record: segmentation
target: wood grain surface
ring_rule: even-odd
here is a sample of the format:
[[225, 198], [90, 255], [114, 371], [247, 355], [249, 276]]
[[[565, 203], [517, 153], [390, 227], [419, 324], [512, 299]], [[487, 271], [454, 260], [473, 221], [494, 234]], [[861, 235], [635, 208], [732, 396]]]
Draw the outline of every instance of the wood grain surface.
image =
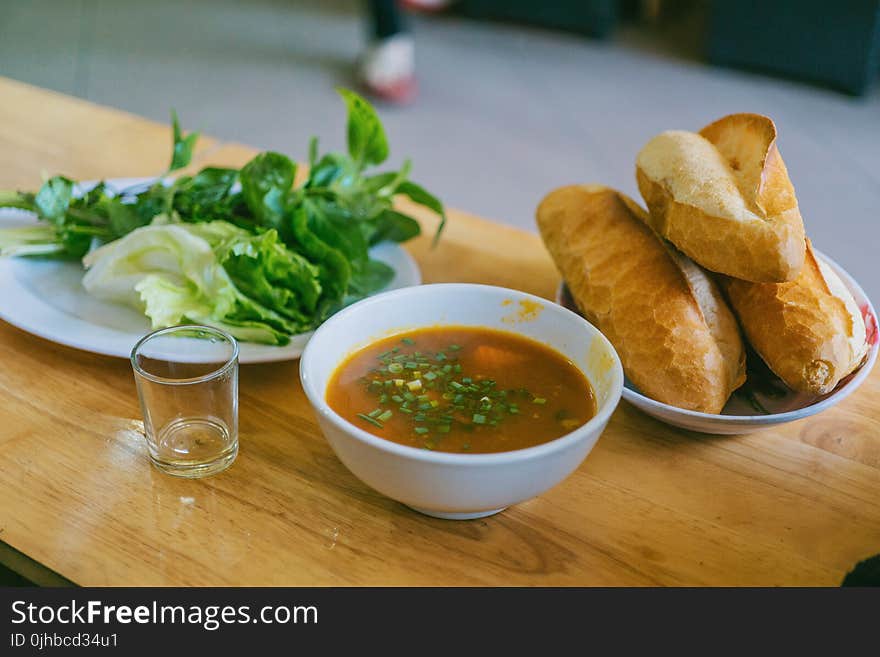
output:
[[[426, 518], [370, 490], [346, 470], [321, 436], [298, 382], [298, 362], [241, 367], [240, 455], [228, 472], [195, 482], [165, 476], [149, 465], [139, 429], [140, 416], [129, 362], [57, 346], [0, 322], [0, 538], [11, 549], [80, 585], [836, 585], [857, 561], [880, 551], [880, 374], [875, 370], [857, 393], [835, 408], [816, 417], [746, 436], [714, 437], [680, 431], [652, 420], [623, 401], [591, 455], [571, 477], [548, 493], [488, 519], [460, 522]], [[153, 175], [167, 166], [170, 138], [168, 127], [0, 78], [0, 188], [38, 185], [42, 171], [83, 178]], [[551, 297], [558, 277], [538, 237], [452, 210], [447, 233], [435, 250], [424, 235], [408, 247], [421, 265], [425, 282], [468, 281], [508, 286]], [[204, 139], [195, 164], [242, 165], [254, 150]], [[431, 234], [435, 220], [423, 213], [425, 233]]]

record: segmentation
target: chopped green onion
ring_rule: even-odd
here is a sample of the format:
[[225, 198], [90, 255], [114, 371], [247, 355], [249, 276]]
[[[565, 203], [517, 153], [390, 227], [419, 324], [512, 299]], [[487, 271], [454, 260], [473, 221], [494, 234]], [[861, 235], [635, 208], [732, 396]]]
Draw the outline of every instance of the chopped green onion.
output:
[[380, 422], [373, 418], [369, 416], [359, 412], [356, 416], [374, 425], [379, 428], [383, 428], [383, 426]]
[[[377, 356], [378, 364], [359, 380], [369, 393], [376, 396], [379, 407], [366, 414], [356, 414], [360, 418], [380, 428], [393, 417], [396, 410], [413, 417], [412, 429], [421, 435], [430, 433], [449, 434], [456, 425], [456, 431], [470, 432], [477, 431], [479, 426], [496, 426], [503, 423], [506, 417], [520, 414], [519, 403], [547, 404], [549, 398], [538, 396], [525, 388], [499, 390], [495, 379], [485, 378], [483, 374], [464, 371], [456, 353], [463, 348], [459, 345], [450, 345], [447, 350], [434, 353], [414, 351], [407, 353], [400, 347], [395, 347]], [[556, 420], [566, 419], [565, 410], [556, 414]], [[403, 344], [416, 344], [412, 338], [400, 339]], [[439, 438], [428, 439], [432, 446]], [[465, 443], [464, 449], [470, 449], [470, 443]], [[517, 396], [527, 401], [520, 402]], [[470, 416], [471, 422], [464, 421]]]

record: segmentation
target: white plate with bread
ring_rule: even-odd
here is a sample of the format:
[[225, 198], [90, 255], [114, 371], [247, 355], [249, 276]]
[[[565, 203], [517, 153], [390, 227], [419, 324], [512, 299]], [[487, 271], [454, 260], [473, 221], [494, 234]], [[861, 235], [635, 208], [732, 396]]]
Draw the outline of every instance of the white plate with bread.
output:
[[806, 236], [793, 187], [776, 145], [776, 127], [768, 117], [738, 113], [716, 121], [697, 133], [671, 130], [651, 139], [637, 157], [636, 178], [648, 211], [626, 196], [602, 185], [574, 185], [554, 190], [538, 205], [537, 220], [541, 235], [562, 276], [559, 302], [580, 312], [606, 335], [618, 351], [627, 377], [624, 399], [668, 424], [705, 433], [735, 434], [811, 416], [845, 399], [867, 376], [878, 354], [876, 312], [860, 287], [838, 264], [814, 250]]

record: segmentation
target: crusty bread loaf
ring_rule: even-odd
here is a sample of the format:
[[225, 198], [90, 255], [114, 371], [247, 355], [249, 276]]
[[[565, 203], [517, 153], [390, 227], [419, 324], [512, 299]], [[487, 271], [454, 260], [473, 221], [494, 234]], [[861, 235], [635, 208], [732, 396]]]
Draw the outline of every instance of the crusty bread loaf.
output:
[[751, 345], [772, 370], [792, 389], [815, 394], [826, 394], [863, 362], [868, 350], [864, 319], [854, 299], [843, 283], [830, 267], [815, 256], [808, 240], [804, 267], [795, 281], [778, 284], [760, 284], [724, 277], [718, 277]]
[[659, 401], [686, 409], [719, 413], [733, 390], [745, 381], [744, 351], [736, 321], [708, 274], [664, 242], [647, 226], [645, 211], [625, 195], [603, 186], [568, 186], [548, 193], [537, 209], [537, 221], [543, 240], [583, 314], [606, 335], [619, 353], [626, 375], [644, 394]]
[[759, 282], [781, 282], [795, 279], [804, 262], [804, 229], [793, 187], [776, 145], [776, 127], [768, 117], [752, 114], [733, 114], [708, 125], [698, 134], [685, 131], [667, 131], [651, 139], [638, 154], [636, 173], [639, 188], [650, 212], [650, 226], [704, 268], [741, 279]]

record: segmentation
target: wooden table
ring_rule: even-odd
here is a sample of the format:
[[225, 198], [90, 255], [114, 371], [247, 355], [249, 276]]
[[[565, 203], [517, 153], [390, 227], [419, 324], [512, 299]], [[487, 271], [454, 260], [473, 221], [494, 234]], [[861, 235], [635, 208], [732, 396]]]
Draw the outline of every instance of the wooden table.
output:
[[[622, 402], [592, 454], [570, 478], [542, 496], [484, 520], [457, 522], [423, 517], [365, 487], [345, 469], [320, 435], [298, 382], [297, 362], [241, 367], [241, 453], [230, 471], [193, 482], [165, 476], [150, 466], [136, 426], [140, 416], [129, 362], [59, 347], [0, 322], [0, 560], [41, 583], [68, 581], [85, 585], [836, 585], [857, 561], [880, 551], [880, 372], [874, 371], [862, 388], [836, 408], [811, 419], [746, 436], [714, 437], [678, 431], [651, 419]], [[170, 140], [168, 127], [0, 78], [0, 188], [37, 186], [42, 170], [82, 179], [156, 174], [167, 165]], [[435, 251], [424, 236], [408, 246], [420, 265], [426, 282], [467, 281], [509, 286], [551, 297], [558, 277], [537, 237], [460, 212], [451, 212], [448, 231]], [[204, 139], [195, 164], [241, 165], [254, 153], [250, 148]], [[434, 227], [425, 214], [426, 233]]]

